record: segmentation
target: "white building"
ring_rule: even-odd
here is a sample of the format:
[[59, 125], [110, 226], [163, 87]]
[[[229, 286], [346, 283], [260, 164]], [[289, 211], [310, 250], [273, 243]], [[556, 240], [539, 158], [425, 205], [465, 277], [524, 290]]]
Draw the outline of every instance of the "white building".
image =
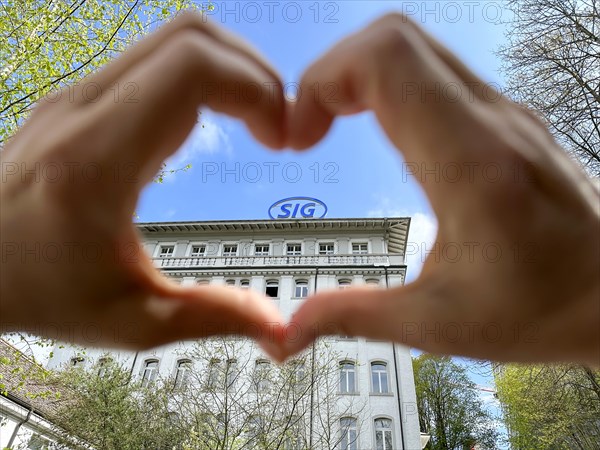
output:
[[[186, 285], [200, 284], [231, 285], [258, 290], [271, 297], [285, 318], [289, 318], [307, 296], [318, 290], [373, 284], [383, 287], [403, 284], [406, 272], [404, 254], [410, 222], [409, 218], [370, 219], [251, 220], [165, 223], [143, 223], [138, 225], [147, 252], [164, 275]], [[338, 358], [339, 384], [338, 392], [340, 415], [336, 422], [337, 448], [362, 450], [367, 449], [421, 449], [420, 435], [410, 350], [402, 345], [345, 336], [327, 338]], [[190, 342], [182, 342], [140, 353], [113, 352], [113, 357], [131, 368], [133, 374], [145, 378], [153, 378], [159, 374], [177, 379], [188, 364], [196, 362], [181, 358]], [[57, 348], [49, 364], [51, 368], [66, 364], [96, 364], [106, 353], [99, 350], [87, 350], [84, 361], [72, 348]], [[264, 363], [264, 357], [255, 345], [247, 345], [244, 351], [259, 364]], [[309, 437], [315, 449], [318, 439]], [[315, 429], [311, 414], [310, 424], [314, 435]], [[361, 405], [355, 412], [351, 409], [357, 404]]]

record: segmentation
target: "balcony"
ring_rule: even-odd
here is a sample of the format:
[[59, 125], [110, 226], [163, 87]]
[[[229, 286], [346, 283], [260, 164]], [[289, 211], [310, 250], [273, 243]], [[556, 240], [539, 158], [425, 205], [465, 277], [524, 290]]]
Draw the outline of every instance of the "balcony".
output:
[[225, 257], [169, 257], [153, 259], [155, 267], [163, 269], [188, 268], [194, 269], [230, 267], [259, 267], [282, 266], [311, 266], [315, 267], [336, 266], [380, 266], [403, 265], [403, 255], [369, 254], [367, 255], [329, 255], [323, 256], [319, 255], [309, 256], [247, 256]]

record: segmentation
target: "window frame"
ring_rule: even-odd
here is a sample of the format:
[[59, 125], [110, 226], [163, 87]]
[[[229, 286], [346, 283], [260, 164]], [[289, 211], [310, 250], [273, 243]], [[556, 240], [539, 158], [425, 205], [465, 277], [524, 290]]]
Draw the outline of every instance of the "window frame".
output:
[[[178, 358], [175, 363], [174, 384], [174, 388], [177, 389], [185, 388], [188, 383], [192, 364], [192, 360], [188, 358]], [[183, 372], [182, 376], [180, 374]]]
[[[291, 298], [298, 299], [304, 299], [308, 297], [310, 293], [309, 284], [308, 280], [304, 279], [299, 279], [294, 281], [294, 288], [293, 297]], [[305, 292], [305, 295], [298, 295], [298, 289], [301, 288], [302, 290], [301, 294]]]
[[[345, 416], [339, 418], [340, 436], [340, 450], [358, 450], [359, 441], [358, 422], [356, 417], [350, 416]], [[350, 421], [351, 425], [347, 426], [347, 427], [343, 424], [345, 420]], [[354, 430], [354, 437], [350, 442], [350, 433]]]
[[[157, 246], [156, 251], [155, 258], [165, 259], [174, 257], [176, 248], [176, 243], [168, 243], [164, 242], [166, 243], [159, 243]], [[164, 256], [162, 252], [164, 248], [171, 248], [172, 252], [168, 255]]]
[[[356, 240], [358, 241], [354, 241], [350, 242], [350, 251], [353, 256], [363, 256], [371, 254], [370, 249], [370, 242], [368, 241]], [[356, 252], [355, 254], [354, 247], [356, 245], [366, 245], [366, 250], [363, 254], [362, 250], [361, 252]]]
[[353, 280], [345, 278], [343, 278], [337, 280], [337, 285], [338, 289], [342, 290], [351, 288], [353, 283]]
[[[392, 393], [390, 383], [389, 365], [386, 361], [380, 360], [374, 360], [370, 362], [369, 369], [370, 382], [371, 390], [370, 394], [381, 395], [388, 395]], [[382, 383], [381, 384], [382, 376], [382, 372], [385, 376], [386, 386], [386, 391], [381, 391]], [[375, 385], [374, 381], [375, 374], [377, 374], [379, 390], [375, 390]], [[374, 373], [374, 366], [383, 366], [385, 370], [378, 370]]]
[[86, 360], [85, 356], [79, 355], [75, 355], [69, 359], [69, 366], [73, 368], [79, 368], [85, 366]]
[[[205, 258], [207, 255], [208, 244], [206, 243], [191, 243], [189, 246], [189, 251], [188, 249], [187, 257], [194, 258]], [[200, 254], [194, 255], [194, 248], [196, 247], [203, 248], [204, 250]]]
[[[346, 359], [339, 362], [339, 388], [338, 390], [341, 395], [351, 395], [358, 394], [357, 379], [358, 374], [357, 371], [357, 365], [355, 361]], [[352, 373], [352, 385], [350, 385], [349, 374]], [[352, 370], [346, 369], [345, 366], [352, 366]]]
[[[159, 359], [154, 357], [146, 358], [143, 362], [141, 373], [141, 384], [143, 387], [147, 387], [157, 379], [158, 375], [159, 367], [160, 363]], [[150, 366], [151, 363], [155, 363], [157, 365], [150, 367]], [[151, 374], [147, 377], [145, 376], [148, 371]]]
[[[335, 241], [319, 241], [318, 244], [317, 255], [320, 256], [331, 256], [336, 254], [337, 252], [337, 247]], [[333, 247], [331, 253], [321, 253], [321, 245], [330, 245]]]
[[[270, 298], [279, 299], [280, 291], [280, 284], [279, 280], [275, 279], [270, 279], [265, 281], [265, 295]], [[273, 287], [273, 285], [276, 285], [277, 289], [277, 294], [276, 296], [272, 296], [267, 293], [267, 291], [269, 287]]]
[[[237, 243], [223, 243], [221, 253], [222, 257], [229, 258], [233, 258], [238, 256], [239, 252], [239, 244]], [[225, 251], [227, 247], [235, 247], [235, 251], [234, 254], [228, 254], [230, 253]]]
[[[385, 447], [385, 434], [389, 434], [390, 437], [391, 449], [394, 449], [394, 442], [395, 442], [393, 430], [393, 420], [391, 417], [383, 416], [377, 416], [373, 418], [374, 444], [374, 449], [379, 450], [387, 450]], [[382, 432], [383, 436], [382, 439], [383, 447], [377, 447], [377, 436], [378, 432]], [[385, 421], [389, 424], [389, 428], [377, 428], [377, 421]]]
[[[255, 379], [254, 380], [255, 388], [257, 393], [267, 393], [271, 388], [271, 381], [268, 376], [271, 369], [271, 363], [268, 359], [260, 358], [255, 360], [254, 375]], [[259, 375], [264, 375], [264, 378], [258, 379]]]
[[[254, 246], [254, 251], [253, 255], [259, 257], [266, 257], [271, 256], [271, 244], [269, 243], [255, 243]], [[257, 253], [257, 247], [265, 247], [267, 248], [267, 252], [265, 253], [261, 251], [260, 253]]]
[[[286, 242], [285, 252], [285, 256], [291, 257], [295, 257], [302, 256], [303, 254], [303, 243], [301, 242], [294, 241], [290, 242]], [[296, 250], [295, 249], [293, 253], [290, 253], [289, 247], [291, 246], [299, 246], [300, 248], [299, 253], [296, 254]]]

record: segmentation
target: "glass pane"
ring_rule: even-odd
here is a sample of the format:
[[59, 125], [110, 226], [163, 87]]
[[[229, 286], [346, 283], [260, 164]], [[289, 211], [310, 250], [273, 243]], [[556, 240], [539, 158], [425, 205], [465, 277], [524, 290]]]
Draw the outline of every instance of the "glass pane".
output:
[[381, 431], [376, 431], [376, 450], [384, 450], [383, 435]]
[[385, 372], [381, 373], [381, 393], [388, 393], [389, 391], [387, 376], [387, 374], [388, 373]]
[[392, 435], [391, 431], [386, 431], [385, 434], [385, 450], [393, 450], [392, 443]]
[[373, 371], [372, 374], [372, 380], [373, 388], [373, 392], [379, 393], [380, 391], [379, 377], [377, 372]]

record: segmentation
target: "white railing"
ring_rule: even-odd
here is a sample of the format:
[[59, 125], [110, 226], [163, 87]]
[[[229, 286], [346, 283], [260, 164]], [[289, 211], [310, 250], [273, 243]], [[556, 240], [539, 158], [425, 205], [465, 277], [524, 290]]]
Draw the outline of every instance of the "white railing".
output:
[[[233, 266], [240, 267], [288, 266], [366, 266], [370, 265], [375, 266], [388, 266], [395, 261], [390, 261], [390, 259], [397, 259], [388, 255], [379, 255], [372, 254], [368, 255], [347, 255], [283, 256], [248, 256], [226, 257], [176, 257], [154, 258], [154, 263], [157, 268], [191, 268], [214, 267], [229, 267]], [[401, 264], [401, 258], [397, 262]]]

